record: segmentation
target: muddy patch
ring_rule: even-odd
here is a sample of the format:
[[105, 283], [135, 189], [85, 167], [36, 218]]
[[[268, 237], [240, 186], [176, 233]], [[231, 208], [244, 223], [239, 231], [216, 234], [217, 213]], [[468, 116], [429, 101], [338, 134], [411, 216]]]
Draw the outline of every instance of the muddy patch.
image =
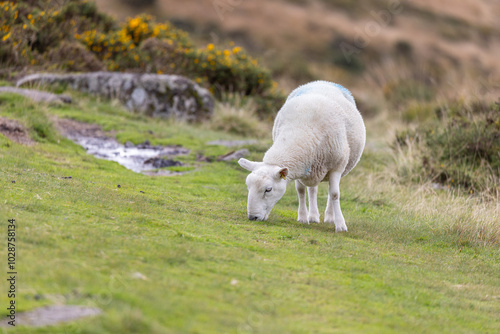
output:
[[0, 117], [0, 133], [1, 133], [11, 140], [18, 143], [26, 145], [34, 145], [36, 141], [33, 141], [29, 135], [28, 131], [17, 121], [2, 117]]
[[[35, 309], [27, 312], [20, 313], [16, 315], [15, 324], [17, 326], [31, 326], [36, 327], [47, 326], [75, 320], [86, 317], [95, 316], [102, 313], [102, 309], [89, 307], [73, 305], [53, 305]], [[10, 326], [8, 321], [12, 321], [8, 318], [0, 321], [0, 326], [5, 327]]]
[[135, 172], [150, 175], [179, 175], [183, 173], [166, 170], [161, 170], [161, 168], [175, 166], [182, 166], [181, 162], [173, 160], [173, 157], [188, 154], [189, 150], [180, 146], [158, 146], [151, 145], [148, 140], [138, 145], [128, 142], [124, 145], [118, 143], [115, 139], [108, 136], [98, 125], [78, 122], [73, 120], [65, 119], [56, 120], [56, 125], [62, 135], [85, 148], [88, 154], [93, 155], [98, 158], [117, 162], [121, 165]]

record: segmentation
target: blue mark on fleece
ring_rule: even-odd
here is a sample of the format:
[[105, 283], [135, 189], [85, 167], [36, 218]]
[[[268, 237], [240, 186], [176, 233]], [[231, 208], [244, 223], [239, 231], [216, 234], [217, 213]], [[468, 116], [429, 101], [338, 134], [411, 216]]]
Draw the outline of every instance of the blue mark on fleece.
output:
[[306, 168], [306, 169], [304, 173], [305, 176], [309, 175], [310, 171], [311, 171], [311, 167], [310, 167]]
[[315, 81], [301, 86], [296, 89], [292, 92], [288, 98], [289, 99], [303, 95], [315, 90], [315, 86], [319, 84], [326, 84], [331, 85], [339, 89], [346, 98], [354, 104], [355, 104], [354, 98], [353, 97], [350, 91], [341, 85], [336, 83], [325, 81]]

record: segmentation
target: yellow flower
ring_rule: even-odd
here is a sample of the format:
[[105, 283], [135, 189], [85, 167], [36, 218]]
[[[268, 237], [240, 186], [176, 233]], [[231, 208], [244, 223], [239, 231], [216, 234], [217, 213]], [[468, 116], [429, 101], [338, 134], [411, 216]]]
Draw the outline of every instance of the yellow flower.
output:
[[171, 63], [170, 66], [172, 69], [175, 68], [175, 64], [173, 63]]
[[234, 47], [232, 51], [234, 55], [235, 54], [236, 54], [240, 52], [241, 51], [241, 47]]
[[163, 74], [163, 71], [161, 70], [157, 70], [157, 74]]
[[5, 35], [2, 37], [2, 41], [5, 41], [10, 37], [11, 33], [10, 31], [9, 33]]
[[129, 23], [129, 27], [133, 29], [134, 29], [140, 24], [141, 20], [142, 19], [135, 17], [137, 18], [130, 19], [128, 23]]
[[198, 64], [199, 62], [198, 58], [197, 60], [196, 58], [194, 61], [195, 64]]
[[230, 55], [230, 51], [228, 50], [224, 50], [223, 54], [224, 52], [224, 56], [228, 57]]
[[207, 49], [208, 51], [212, 51], [214, 48], [214, 44], [211, 43], [207, 45]]
[[139, 60], [139, 56], [138, 55], [134, 55], [134, 57], [133, 57], [135, 61], [138, 61]]
[[27, 17], [30, 21], [32, 18], [32, 14], [28, 14]]
[[198, 79], [197, 77], [195, 81], [198, 83], [201, 83], [202, 82], [201, 78], [198, 77]]

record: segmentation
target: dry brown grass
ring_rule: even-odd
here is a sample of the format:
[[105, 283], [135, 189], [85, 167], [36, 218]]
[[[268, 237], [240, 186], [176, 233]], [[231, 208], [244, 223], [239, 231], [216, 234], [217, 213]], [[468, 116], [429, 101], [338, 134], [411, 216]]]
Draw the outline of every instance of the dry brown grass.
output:
[[[481, 246], [500, 245], [500, 202], [496, 200], [487, 200], [483, 197], [467, 197], [451, 189], [435, 189], [432, 183], [424, 181], [418, 184], [409, 183], [396, 173], [396, 166], [389, 156], [384, 167], [378, 166], [379, 170], [360, 168], [354, 174], [342, 181], [346, 189], [357, 194], [356, 200], [362, 203], [388, 203], [387, 209], [396, 212], [403, 212], [407, 217], [406, 225], [413, 224], [413, 228], [430, 230], [437, 234], [446, 234], [454, 236], [457, 241], [461, 246], [468, 245]], [[371, 158], [364, 155], [364, 159]], [[409, 217], [417, 217], [414, 220]]]
[[260, 120], [257, 114], [257, 105], [252, 98], [245, 97], [232, 93], [230, 94], [225, 94], [222, 102], [217, 102], [215, 108], [213, 117], [211, 119], [206, 125], [213, 130], [222, 131], [246, 137], [261, 138], [270, 138], [272, 126], [273, 125], [268, 122]]

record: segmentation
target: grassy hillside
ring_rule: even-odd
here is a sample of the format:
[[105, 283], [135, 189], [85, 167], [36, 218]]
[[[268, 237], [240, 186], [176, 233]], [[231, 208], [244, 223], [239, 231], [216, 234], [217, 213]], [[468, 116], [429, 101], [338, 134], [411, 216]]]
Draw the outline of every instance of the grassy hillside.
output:
[[[64, 1], [0, 2], [0, 17], [6, 20], [0, 31], [0, 85], [12, 85], [17, 77], [36, 71], [76, 71], [103, 70], [183, 74], [212, 90], [217, 98], [213, 119], [203, 124], [188, 124], [174, 120], [156, 119], [126, 111], [117, 101], [108, 101], [59, 87], [37, 87], [71, 95], [75, 103], [66, 105], [35, 103], [13, 94], [0, 93], [0, 214], [5, 237], [8, 219], [15, 219], [18, 281], [17, 308], [22, 312], [53, 304], [94, 306], [104, 310], [100, 316], [47, 327], [0, 328], [5, 333], [210, 333], [500, 333], [500, 158], [499, 65], [500, 31], [496, 1], [401, 1], [401, 10], [392, 7], [391, 19], [360, 48], [355, 43], [358, 31], [381, 19], [372, 13], [390, 9], [385, 1], [312, 0], [276, 1], [173, 1], [97, 0], [100, 9], [119, 18], [120, 22], [98, 11], [92, 1]], [[367, 144], [359, 165], [341, 181], [341, 203], [349, 233], [338, 233], [328, 224], [303, 225], [296, 222], [298, 199], [292, 184], [265, 223], [246, 219], [246, 172], [235, 162], [217, 162], [217, 157], [234, 149], [206, 144], [214, 140], [260, 139], [257, 144], [247, 145], [251, 159], [260, 160], [271, 143], [271, 122], [285, 95], [296, 85], [315, 78], [339, 82], [352, 90], [367, 125]], [[57, 132], [57, 118], [95, 124], [120, 142], [181, 145], [191, 152], [177, 158], [185, 165], [168, 168], [189, 173], [168, 177], [150, 176], [132, 172], [114, 162], [97, 159]], [[318, 197], [320, 212], [326, 207], [327, 185], [320, 185]], [[26, 136], [22, 145], [2, 134], [9, 126], [16, 137]], [[355, 46], [350, 63], [341, 49], [346, 45]], [[2, 283], [0, 305], [8, 305], [9, 299]], [[7, 248], [1, 247], [0, 256], [7, 259]], [[136, 15], [144, 10], [157, 16]]]
[[[56, 303], [98, 306], [105, 311], [100, 317], [44, 328], [17, 327], [7, 333], [167, 333], [314, 332], [441, 332], [450, 333], [495, 332], [500, 329], [498, 299], [500, 295], [498, 227], [490, 223], [498, 220], [498, 208], [469, 200], [459, 202], [445, 192], [429, 193], [417, 187], [398, 186], [388, 173], [392, 165], [390, 153], [369, 133], [373, 146], [367, 149], [358, 167], [341, 182], [343, 210], [350, 232], [336, 235], [333, 228], [324, 224], [303, 225], [296, 222], [297, 198], [292, 185], [274, 210], [268, 222], [253, 222], [246, 219], [245, 172], [234, 162], [196, 163], [196, 153], [214, 157], [227, 151], [224, 147], [205, 145], [210, 140], [240, 138], [198, 126], [151, 119], [129, 113], [116, 105], [68, 92], [78, 99], [75, 105], [51, 106], [38, 105], [14, 95], [0, 94], [2, 116], [17, 120], [27, 128], [38, 144], [31, 146], [19, 145], [0, 135], [1, 217], [17, 219], [18, 236], [19, 311]], [[142, 142], [147, 139], [153, 144], [181, 144], [192, 151], [182, 162], [196, 167], [195, 171], [179, 177], [152, 177], [134, 173], [113, 162], [100, 160], [86, 154], [84, 149], [60, 136], [53, 126], [54, 116], [98, 124], [122, 141]], [[260, 159], [269, 143], [250, 147], [253, 159]], [[326, 185], [321, 186], [319, 196], [320, 206], [324, 208], [327, 194]], [[6, 293], [1, 293], [1, 304], [7, 305]]]

